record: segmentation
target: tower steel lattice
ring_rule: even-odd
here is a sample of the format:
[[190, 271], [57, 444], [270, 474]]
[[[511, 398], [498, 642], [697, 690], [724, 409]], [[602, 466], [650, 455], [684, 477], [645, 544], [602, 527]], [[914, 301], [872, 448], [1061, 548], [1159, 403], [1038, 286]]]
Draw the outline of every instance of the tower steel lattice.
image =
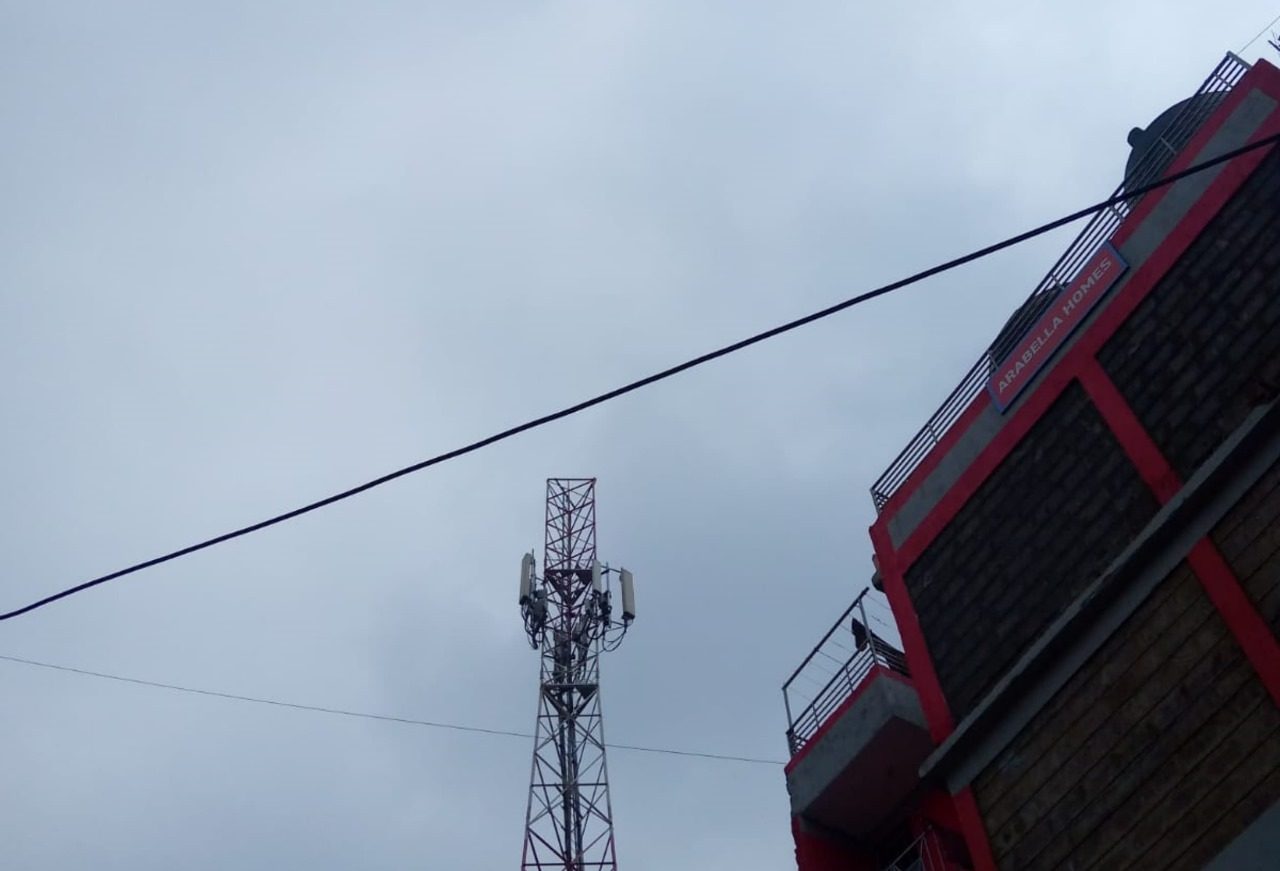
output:
[[[592, 871], [617, 868], [600, 695], [600, 653], [615, 648], [635, 615], [630, 572], [600, 566], [596, 551], [595, 479], [549, 479], [547, 483], [544, 564], [539, 578], [532, 554], [526, 555], [522, 564], [520, 604], [531, 646], [540, 651], [540, 682], [531, 775], [521, 869]], [[621, 582], [623, 598], [622, 620], [614, 621], [608, 580], [613, 575]]]

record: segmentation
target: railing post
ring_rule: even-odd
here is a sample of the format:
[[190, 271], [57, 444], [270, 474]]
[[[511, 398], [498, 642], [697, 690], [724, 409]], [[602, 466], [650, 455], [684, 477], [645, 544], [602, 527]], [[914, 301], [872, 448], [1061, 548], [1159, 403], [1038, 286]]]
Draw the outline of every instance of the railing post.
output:
[[943, 853], [942, 844], [936, 829], [930, 827], [927, 831], [929, 838], [927, 846], [930, 857], [929, 864], [925, 867], [931, 871], [946, 871], [952, 865]]
[[789, 755], [793, 755], [796, 751], [794, 725], [789, 699], [788, 686], [784, 686], [783, 690], [784, 700], [787, 722], [787, 736]]
[[873, 664], [879, 664], [880, 655], [875, 642], [875, 637], [865, 611], [865, 590], [858, 600], [858, 608], [862, 624], [867, 634], [867, 641], [872, 657]]

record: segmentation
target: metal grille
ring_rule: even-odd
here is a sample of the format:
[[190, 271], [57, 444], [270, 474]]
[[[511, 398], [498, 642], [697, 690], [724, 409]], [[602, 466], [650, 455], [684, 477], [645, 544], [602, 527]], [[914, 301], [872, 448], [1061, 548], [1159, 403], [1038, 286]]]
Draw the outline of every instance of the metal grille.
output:
[[886, 632], [893, 629], [867, 605], [867, 588], [846, 609], [783, 686], [784, 703], [788, 720], [787, 737], [789, 752], [794, 755], [809, 741], [827, 719], [878, 668], [886, 668], [904, 675], [908, 674], [904, 654], [876, 632], [877, 625]]
[[[877, 513], [918, 467], [983, 389], [996, 368], [1017, 342], [1052, 303], [1061, 288], [1069, 284], [1079, 270], [1113, 234], [1141, 198], [1140, 197], [1095, 215], [1006, 324], [995, 340], [938, 409], [870, 489]], [[1148, 147], [1112, 197], [1154, 181], [1162, 176], [1178, 153], [1220, 103], [1221, 99], [1199, 100], [1193, 98], [1208, 95], [1224, 95], [1233, 88], [1251, 67], [1233, 53], [1228, 53], [1195, 93], [1172, 119], [1155, 145]]]

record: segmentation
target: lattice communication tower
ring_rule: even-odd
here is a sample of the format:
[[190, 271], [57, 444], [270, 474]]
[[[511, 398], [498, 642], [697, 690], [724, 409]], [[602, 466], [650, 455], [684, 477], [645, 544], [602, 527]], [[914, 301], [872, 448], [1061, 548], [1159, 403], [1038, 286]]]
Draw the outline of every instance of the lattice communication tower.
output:
[[[540, 576], [533, 553], [524, 554], [521, 565], [520, 608], [531, 646], [540, 652], [540, 684], [526, 828], [521, 868], [572, 871], [617, 870], [616, 853], [608, 783], [600, 691], [600, 652], [616, 649], [635, 616], [633, 578], [626, 569], [611, 569], [597, 561], [596, 543], [595, 479], [551, 479], [547, 481], [545, 546]], [[616, 580], [621, 598], [620, 615], [614, 618], [611, 583]]]

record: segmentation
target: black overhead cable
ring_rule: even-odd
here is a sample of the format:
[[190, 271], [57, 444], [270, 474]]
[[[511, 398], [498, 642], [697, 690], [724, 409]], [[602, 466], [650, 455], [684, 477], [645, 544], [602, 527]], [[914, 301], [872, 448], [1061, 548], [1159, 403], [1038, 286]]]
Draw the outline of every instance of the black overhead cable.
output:
[[[165, 683], [33, 660], [9, 655], [0, 654], [0, 660], [90, 677], [183, 693], [285, 708], [302, 711], [486, 735], [529, 739], [535, 736], [531, 733], [486, 728], [296, 703]], [[783, 765], [781, 761], [767, 759], [624, 744], [606, 743], [608, 749], [766, 765]]]
[[270, 527], [354, 496], [397, 479], [473, 452], [578, 413], [756, 344], [823, 319], [847, 309], [1014, 246], [1103, 210], [1110, 208], [1251, 152], [1280, 142], [1280, 134], [1274, 134], [1210, 159], [1146, 185], [1125, 191], [1110, 198], [1029, 230], [793, 320], [703, 354], [601, 394], [502, 431], [466, 445], [269, 518], [95, 578], [0, 615], [0, 621], [11, 619], [96, 586]]
[[1265, 26], [1247, 43], [1237, 53], [1242, 54], [1247, 51], [1250, 47], [1266, 34], [1270, 29], [1280, 22], [1280, 14]]

